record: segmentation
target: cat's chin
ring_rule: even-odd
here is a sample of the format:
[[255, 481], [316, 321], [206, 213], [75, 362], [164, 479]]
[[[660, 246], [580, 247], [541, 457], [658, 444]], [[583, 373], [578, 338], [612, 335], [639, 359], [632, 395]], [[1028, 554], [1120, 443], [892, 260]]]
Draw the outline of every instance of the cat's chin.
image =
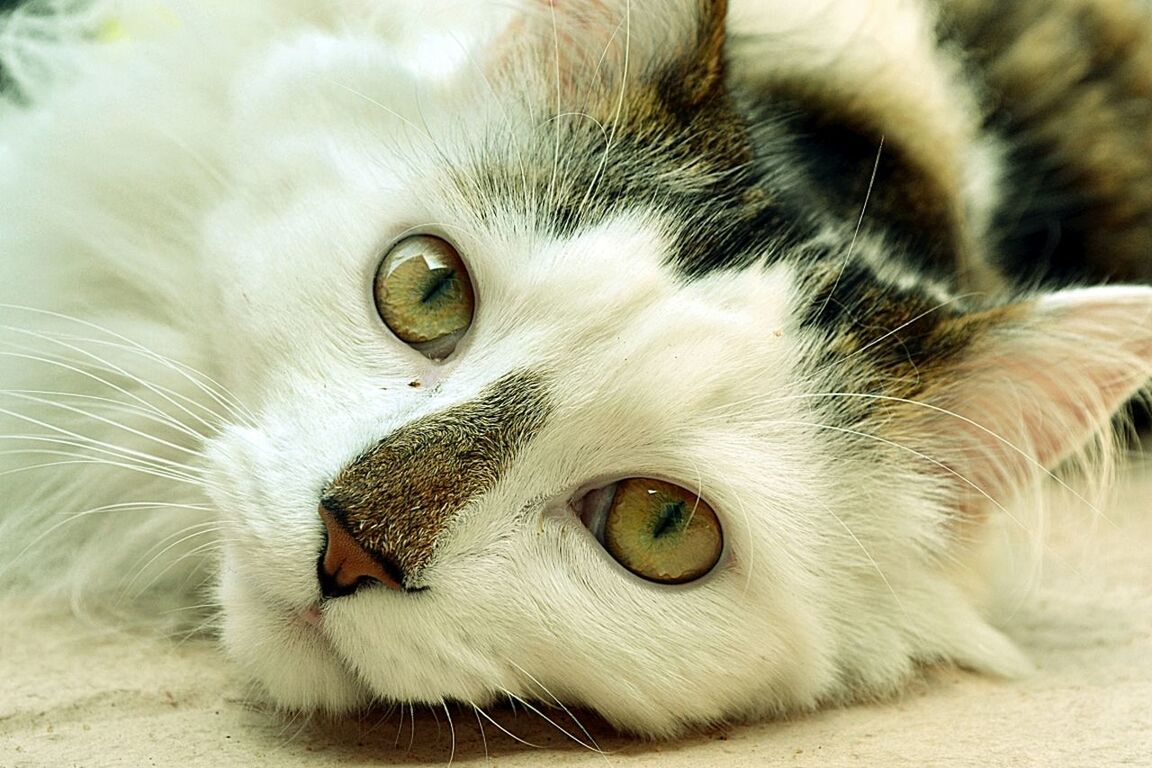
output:
[[292, 606], [275, 600], [237, 579], [222, 579], [219, 594], [225, 608], [221, 636], [226, 653], [257, 686], [271, 705], [287, 712], [318, 712], [340, 714], [364, 709], [379, 701], [406, 701], [438, 704], [449, 699], [484, 704], [494, 698], [489, 682], [502, 676], [482, 654], [459, 653], [460, 643], [447, 639], [453, 634], [446, 631], [443, 645], [420, 637], [392, 637], [392, 642], [381, 643], [381, 639], [396, 634], [387, 630], [396, 620], [387, 608], [375, 610], [331, 604], [323, 608], [317, 603]]
[[224, 613], [222, 640], [228, 654], [250, 678], [257, 682], [267, 700], [277, 708], [293, 712], [320, 712], [338, 714], [367, 707], [372, 698], [369, 691], [332, 647], [316, 608], [308, 607], [301, 610], [277, 609], [263, 603], [245, 590], [225, 582], [221, 589], [221, 596], [228, 608]]

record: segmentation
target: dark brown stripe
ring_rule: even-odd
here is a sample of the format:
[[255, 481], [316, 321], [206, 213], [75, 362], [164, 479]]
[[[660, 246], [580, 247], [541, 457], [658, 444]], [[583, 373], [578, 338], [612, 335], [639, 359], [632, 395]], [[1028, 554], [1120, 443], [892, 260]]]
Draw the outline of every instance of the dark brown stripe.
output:
[[[925, 393], [953, 379], [955, 370], [992, 326], [1003, 321], [1010, 308], [981, 311], [960, 300], [945, 302], [916, 286], [897, 286], [880, 278], [865, 264], [851, 261], [838, 268], [833, 264], [819, 264], [804, 278], [810, 283], [810, 303], [802, 319], [804, 326], [822, 333], [821, 358], [811, 361], [821, 368], [837, 370], [841, 390], [894, 398], [923, 399]], [[854, 424], [889, 409], [883, 401], [867, 399], [834, 403], [837, 417]]]
[[476, 399], [420, 419], [399, 428], [341, 471], [328, 488], [322, 503], [369, 553], [399, 569], [406, 588], [418, 586], [421, 571], [431, 560], [440, 539], [464, 506], [493, 487], [522, 447], [543, 427], [549, 410], [546, 387], [541, 376], [533, 372], [513, 372], [488, 387]]

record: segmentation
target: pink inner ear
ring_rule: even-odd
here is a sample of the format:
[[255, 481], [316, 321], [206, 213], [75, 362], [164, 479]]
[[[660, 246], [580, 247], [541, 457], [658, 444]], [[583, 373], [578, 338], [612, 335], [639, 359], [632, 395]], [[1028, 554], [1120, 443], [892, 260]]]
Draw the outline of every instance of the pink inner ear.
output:
[[1012, 312], [982, 340], [974, 353], [958, 368], [941, 375], [950, 377], [916, 417], [925, 433], [925, 452], [955, 472], [964, 511], [978, 515], [994, 503], [1004, 503], [1027, 485], [1084, 447], [1096, 434], [1108, 429], [1115, 412], [1152, 382], [1152, 288], [1095, 288], [1054, 293]]
[[[717, 59], [722, 55], [724, 22], [727, 4], [725, 0], [536, 0], [525, 6], [491, 48], [487, 67], [495, 79], [516, 72], [518, 88], [523, 86], [524, 61], [528, 61], [528, 70], [543, 76], [541, 82], [557, 94], [562, 105], [576, 109], [583, 108], [586, 102], [618, 94], [621, 83], [634, 83], [639, 74], [660, 70], [685, 57], [700, 59], [700, 70], [709, 69], [706, 60]], [[701, 30], [719, 30], [702, 45]], [[520, 61], [518, 66], [508, 67], [510, 61]]]

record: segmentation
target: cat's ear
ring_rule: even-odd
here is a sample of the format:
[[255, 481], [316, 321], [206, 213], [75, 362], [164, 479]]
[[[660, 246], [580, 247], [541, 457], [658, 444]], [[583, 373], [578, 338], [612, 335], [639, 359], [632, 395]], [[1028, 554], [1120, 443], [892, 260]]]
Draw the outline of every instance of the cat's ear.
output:
[[983, 330], [963, 359], [933, 374], [934, 382], [907, 415], [915, 423], [907, 438], [936, 464], [953, 488], [962, 515], [980, 517], [1080, 450], [1109, 426], [1117, 411], [1152, 384], [1152, 288], [1103, 287], [1056, 292], [1028, 302], [971, 316], [961, 321]]
[[497, 77], [522, 76], [525, 71], [535, 71], [543, 83], [554, 89], [563, 106], [582, 108], [587, 101], [618, 93], [627, 88], [658, 88], [662, 96], [684, 106], [696, 105], [722, 86], [727, 0], [522, 0], [520, 12], [493, 48], [490, 71]]

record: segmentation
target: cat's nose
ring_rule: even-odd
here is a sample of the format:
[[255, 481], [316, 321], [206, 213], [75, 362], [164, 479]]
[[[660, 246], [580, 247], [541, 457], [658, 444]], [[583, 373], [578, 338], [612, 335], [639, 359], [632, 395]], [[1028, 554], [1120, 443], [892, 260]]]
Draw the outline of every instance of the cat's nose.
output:
[[318, 510], [326, 530], [326, 543], [317, 565], [318, 578], [324, 598], [334, 598], [352, 594], [363, 586], [379, 583], [396, 590], [403, 590], [404, 574], [398, 565], [382, 554], [371, 552], [361, 544], [334, 512], [322, 503]]

